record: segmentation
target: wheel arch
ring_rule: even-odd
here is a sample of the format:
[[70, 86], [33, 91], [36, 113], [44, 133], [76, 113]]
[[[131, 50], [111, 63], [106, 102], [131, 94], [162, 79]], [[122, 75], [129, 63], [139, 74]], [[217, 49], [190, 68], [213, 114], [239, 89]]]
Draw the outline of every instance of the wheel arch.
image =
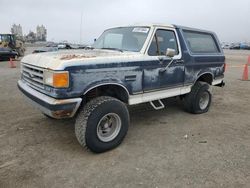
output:
[[197, 83], [195, 82], [200, 81], [208, 83], [209, 85], [213, 85], [212, 84], [214, 77], [212, 73], [210, 72], [202, 72], [204, 73], [200, 73], [194, 83]]
[[130, 96], [128, 89], [123, 85], [119, 83], [101, 83], [90, 86], [86, 89], [83, 94], [86, 99], [90, 98], [94, 98], [100, 96], [109, 96], [114, 97], [118, 99], [127, 104], [128, 104], [129, 98], [129, 94]]

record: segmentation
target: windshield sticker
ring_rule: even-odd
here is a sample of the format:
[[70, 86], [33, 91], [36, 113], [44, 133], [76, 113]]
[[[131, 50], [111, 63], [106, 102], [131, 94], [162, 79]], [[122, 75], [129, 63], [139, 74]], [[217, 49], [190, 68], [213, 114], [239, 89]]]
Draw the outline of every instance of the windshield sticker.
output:
[[150, 28], [146, 28], [138, 27], [139, 28], [134, 28], [132, 32], [144, 33], [148, 33], [149, 29]]

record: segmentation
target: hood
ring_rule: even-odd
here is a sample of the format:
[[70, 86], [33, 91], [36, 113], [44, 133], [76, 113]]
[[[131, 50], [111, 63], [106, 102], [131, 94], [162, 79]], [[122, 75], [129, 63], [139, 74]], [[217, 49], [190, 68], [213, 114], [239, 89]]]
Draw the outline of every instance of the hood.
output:
[[22, 60], [23, 63], [25, 63], [39, 67], [48, 69], [57, 70], [64, 70], [64, 68], [70, 66], [74, 66], [86, 64], [93, 64], [106, 63], [121, 62], [128, 61], [128, 59], [133, 58], [133, 61], [134, 60], [144, 55], [138, 52], [122, 52], [111, 50], [104, 50], [100, 49], [86, 50], [82, 49], [80, 50], [66, 50], [54, 52], [42, 53], [32, 54], [25, 56]]

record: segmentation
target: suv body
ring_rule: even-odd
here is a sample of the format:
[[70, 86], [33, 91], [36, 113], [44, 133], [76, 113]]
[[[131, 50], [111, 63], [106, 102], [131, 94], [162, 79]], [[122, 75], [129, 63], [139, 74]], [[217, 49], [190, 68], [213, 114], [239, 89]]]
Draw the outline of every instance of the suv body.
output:
[[[80, 50], [62, 51], [28, 55], [22, 59], [21, 78], [18, 82], [18, 87], [30, 100], [36, 106], [46, 115], [57, 119], [77, 116], [75, 128], [77, 138], [81, 145], [89, 147], [93, 152], [103, 152], [120, 144], [126, 133], [129, 122], [129, 115], [125, 104], [131, 105], [149, 102], [156, 110], [164, 107], [161, 99], [178, 96], [183, 99], [187, 111], [194, 113], [202, 113], [207, 112], [211, 102], [211, 94], [208, 89], [209, 85], [224, 86], [225, 57], [215, 33], [191, 28], [173, 25], [142, 25], [138, 26], [120, 27], [107, 30], [102, 34], [92, 47]], [[117, 106], [114, 110], [112, 106]], [[91, 131], [91, 126], [95, 128]]]

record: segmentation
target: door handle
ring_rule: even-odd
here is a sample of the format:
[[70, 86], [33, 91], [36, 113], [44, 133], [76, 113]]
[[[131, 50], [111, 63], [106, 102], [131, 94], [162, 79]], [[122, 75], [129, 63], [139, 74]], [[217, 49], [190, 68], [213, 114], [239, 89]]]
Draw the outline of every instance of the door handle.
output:
[[[178, 63], [180, 64], [184, 63], [184, 60], [182, 59], [178, 59], [180, 60], [174, 60], [173, 64], [174, 63]], [[160, 57], [158, 58], [161, 64], [164, 60], [165, 60], [167, 59], [163, 57]]]
[[161, 68], [159, 71], [159, 73], [164, 73], [172, 63], [176, 63], [183, 64], [184, 62], [184, 60], [176, 60], [172, 59], [168, 65], [164, 68]]

